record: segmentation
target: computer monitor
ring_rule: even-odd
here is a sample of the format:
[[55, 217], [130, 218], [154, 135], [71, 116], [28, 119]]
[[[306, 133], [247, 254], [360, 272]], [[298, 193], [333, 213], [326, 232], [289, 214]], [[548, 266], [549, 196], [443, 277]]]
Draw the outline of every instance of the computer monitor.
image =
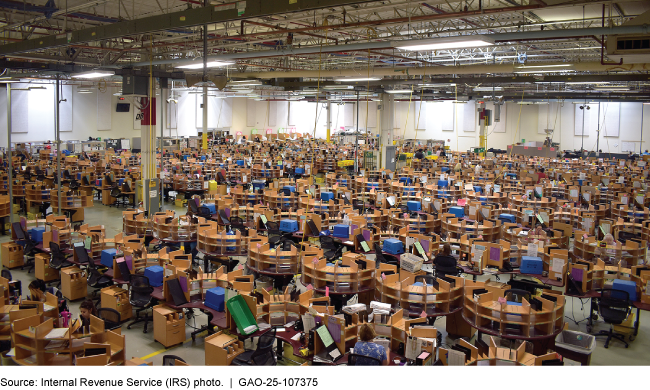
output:
[[318, 236], [320, 233], [316, 225], [313, 220], [311, 220], [311, 219], [307, 221], [307, 225], [310, 231], [310, 234], [314, 236]]
[[371, 251], [371, 249], [368, 244], [365, 238], [362, 234], [357, 234], [356, 237], [364, 253], [367, 253]]

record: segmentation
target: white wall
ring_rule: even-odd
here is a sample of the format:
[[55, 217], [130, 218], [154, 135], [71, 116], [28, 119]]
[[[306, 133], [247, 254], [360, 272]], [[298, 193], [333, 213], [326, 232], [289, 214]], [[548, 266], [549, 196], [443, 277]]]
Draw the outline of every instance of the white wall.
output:
[[[315, 134], [319, 139], [326, 136], [327, 102], [313, 103], [302, 101], [255, 101], [242, 97], [210, 100], [209, 127], [228, 128], [233, 135], [239, 132], [248, 136], [254, 128], [261, 134], [269, 129], [276, 134], [278, 130], [295, 129], [299, 133]], [[539, 105], [520, 105], [510, 101], [502, 106], [501, 119], [488, 128], [488, 147], [504, 149], [513, 142], [528, 141], [543, 141], [545, 137], [543, 130], [548, 127], [555, 129], [553, 140], [560, 143], [561, 149], [579, 149], [583, 143], [580, 117], [576, 121], [576, 105], [571, 101]], [[477, 107], [474, 101], [463, 104], [448, 102], [429, 102], [422, 104], [418, 102], [396, 101], [395, 105], [394, 136], [398, 138], [417, 139], [446, 139], [453, 150], [463, 150], [479, 145], [477, 120], [474, 113]], [[585, 129], [584, 146], [585, 150], [597, 150], [596, 145], [605, 152], [621, 152], [629, 142], [644, 139], [643, 144], [635, 143], [635, 151], [650, 149], [650, 104], [621, 102], [618, 120], [612, 115], [601, 115], [600, 121]], [[118, 97], [114, 96], [116, 88], [110, 88], [104, 93], [110, 95], [110, 131], [99, 131], [98, 127], [109, 127], [104, 121], [98, 126], [98, 91], [88, 94], [79, 94], [74, 86], [71, 94], [66, 91], [62, 97], [72, 103], [72, 131], [60, 133], [63, 140], [85, 140], [89, 137], [116, 138], [140, 137], [140, 129], [134, 129], [134, 102], [128, 98], [122, 102], [132, 103], [129, 113], [115, 113]], [[54, 139], [54, 86], [45, 84], [45, 90], [12, 91], [13, 142], [45, 141]], [[177, 127], [172, 129], [166, 120], [165, 136], [196, 136], [201, 126], [200, 95], [181, 93], [177, 103], [163, 103], [177, 114]], [[332, 131], [356, 127], [356, 103], [332, 103]], [[362, 102], [359, 108], [359, 126], [376, 133], [379, 128], [381, 113], [376, 102], [371, 102], [366, 112], [366, 104]], [[0, 93], [0, 146], [6, 146], [7, 136], [6, 94], [3, 89]], [[611, 129], [617, 122], [620, 129], [617, 137], [606, 137], [603, 130], [598, 138], [596, 128], [605, 124]], [[159, 124], [161, 119], [161, 103], [167, 98], [158, 96], [157, 115]], [[12, 88], [21, 88], [27, 85], [13, 84]], [[597, 104], [590, 104], [593, 111], [599, 109]], [[492, 102], [487, 104], [487, 109], [494, 109]], [[106, 100], [104, 94], [99, 100]]]

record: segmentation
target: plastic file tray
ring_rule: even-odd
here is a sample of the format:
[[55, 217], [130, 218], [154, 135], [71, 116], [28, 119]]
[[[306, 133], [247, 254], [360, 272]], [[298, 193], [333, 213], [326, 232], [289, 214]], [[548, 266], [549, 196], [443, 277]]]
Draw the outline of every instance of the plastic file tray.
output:
[[[254, 333], [259, 329], [257, 325], [256, 321], [246, 303], [244, 299], [241, 295], [237, 295], [227, 300], [226, 305], [227, 309], [235, 322], [239, 331], [243, 335], [248, 335]], [[251, 327], [254, 326], [253, 330], [246, 333], [244, 329]]]

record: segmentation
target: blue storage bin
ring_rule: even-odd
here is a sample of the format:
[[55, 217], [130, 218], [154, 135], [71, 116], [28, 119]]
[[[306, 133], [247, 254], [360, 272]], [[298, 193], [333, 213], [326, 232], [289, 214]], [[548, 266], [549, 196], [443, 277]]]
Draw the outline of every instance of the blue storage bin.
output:
[[462, 218], [466, 215], [464, 213], [465, 211], [464, 207], [456, 206], [454, 206], [449, 208], [449, 213], [453, 214], [456, 218]]
[[[216, 204], [202, 204], [203, 207], [207, 207], [210, 211], [210, 214], [216, 214], [217, 212], [216, 208]], [[194, 201], [193, 199], [189, 201]]]
[[503, 222], [506, 223], [516, 223], [516, 219], [514, 215], [510, 214], [503, 213], [499, 215], [498, 219]]
[[542, 275], [543, 271], [543, 260], [539, 257], [522, 256], [521, 260], [520, 271], [521, 273]]
[[473, 186], [473, 188], [476, 193], [481, 193], [482, 195], [482, 187], [480, 186]]
[[300, 175], [304, 174], [304, 168], [295, 168], [295, 174], [302, 174]]
[[394, 255], [398, 255], [404, 253], [404, 248], [403, 244], [400, 240], [390, 238], [392, 239], [387, 239], [383, 241], [383, 251]]
[[120, 178], [118, 181], [118, 185], [121, 186], [122, 186], [124, 182], [124, 178]]
[[637, 301], [636, 287], [636, 283], [632, 281], [625, 280], [619, 279], [613, 279], [612, 289], [616, 290], [620, 290], [628, 292], [630, 301]]
[[95, 182], [96, 186], [97, 186], [101, 187], [102, 185], [102, 179], [96, 179]]
[[408, 210], [411, 211], [420, 211], [421, 209], [421, 203], [417, 201], [408, 201], [407, 204]]
[[451, 169], [447, 167], [442, 167], [441, 170], [442, 173], [445, 173], [449, 171]]
[[42, 242], [43, 240], [43, 234], [45, 231], [45, 227], [37, 227], [29, 230], [29, 234], [32, 240], [36, 242]]
[[253, 190], [258, 191], [256, 190], [263, 189], [264, 189], [266, 185], [266, 182], [263, 180], [253, 180], [252, 182]]
[[404, 183], [406, 185], [410, 185], [412, 182], [411, 178], [407, 177], [400, 177], [399, 180], [399, 182]]
[[289, 219], [285, 219], [280, 221], [280, 225], [279, 229], [284, 232], [291, 233], [298, 231], [298, 225], [297, 221]]
[[285, 186], [284, 185], [283, 190], [288, 190], [292, 193], [296, 191], [296, 187], [294, 186]]
[[320, 197], [322, 202], [323, 201], [328, 201], [334, 199], [334, 195], [333, 192], [321, 192]]
[[506, 173], [507, 178], [508, 177], [515, 178], [518, 176], [514, 173]]
[[245, 164], [244, 160], [236, 160], [236, 164], [239, 166], [242, 166], [242, 168]]
[[161, 266], [151, 266], [146, 268], [144, 274], [149, 280], [150, 285], [154, 287], [159, 287], [163, 285], [164, 272], [164, 268]]
[[449, 184], [448, 185], [448, 180], [438, 180], [437, 185], [440, 188], [447, 188]]
[[224, 312], [225, 298], [225, 289], [222, 287], [215, 287], [206, 291], [204, 305], [212, 309], [220, 312]]
[[203, 154], [200, 158], [200, 161], [206, 161], [207, 159], [208, 158], [204, 155]]
[[349, 237], [349, 226], [345, 224], [338, 224], [334, 226], [333, 231], [333, 235], [334, 237], [348, 239]]
[[116, 249], [103, 249], [101, 255], [101, 264], [106, 267], [112, 268], [113, 266], [113, 261], [114, 257], [118, 254]]

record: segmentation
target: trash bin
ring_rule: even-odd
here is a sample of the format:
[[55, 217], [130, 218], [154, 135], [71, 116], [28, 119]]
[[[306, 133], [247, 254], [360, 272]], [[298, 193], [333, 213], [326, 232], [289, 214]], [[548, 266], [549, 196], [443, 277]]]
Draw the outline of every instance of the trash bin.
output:
[[556, 338], [555, 342], [556, 352], [567, 358], [581, 363], [581, 365], [589, 365], [590, 363], [591, 355], [596, 347], [596, 338], [592, 335], [576, 331], [564, 330]]

